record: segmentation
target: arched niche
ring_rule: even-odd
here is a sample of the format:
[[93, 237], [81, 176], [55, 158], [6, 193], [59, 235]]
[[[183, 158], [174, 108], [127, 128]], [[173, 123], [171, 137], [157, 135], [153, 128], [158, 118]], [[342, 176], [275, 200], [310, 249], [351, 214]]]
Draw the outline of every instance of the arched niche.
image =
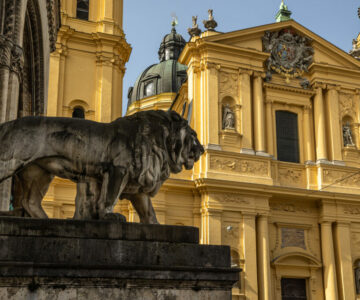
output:
[[20, 79], [19, 101], [18, 110], [18, 117], [34, 115], [43, 115], [45, 112], [45, 105], [44, 101], [45, 97], [44, 76], [44, 59], [43, 36], [39, 3], [35, 0], [28, 0], [25, 16], [23, 38], [23, 66], [22, 75]]
[[221, 126], [222, 130], [236, 130], [236, 126], [237, 118], [235, 108], [235, 101], [232, 97], [228, 96], [227, 96], [222, 99], [221, 104], [221, 119], [220, 117], [221, 122]]
[[346, 147], [355, 147], [357, 144], [358, 139], [357, 132], [353, 117], [349, 115], [344, 115], [342, 119], [342, 134], [343, 146]]
[[236, 102], [234, 98], [230, 96], [224, 96], [219, 103], [219, 120], [220, 144], [223, 150], [228, 151], [232, 151], [236, 152], [239, 151], [241, 142], [241, 137], [240, 133], [241, 129], [240, 124], [240, 106], [236, 104]]

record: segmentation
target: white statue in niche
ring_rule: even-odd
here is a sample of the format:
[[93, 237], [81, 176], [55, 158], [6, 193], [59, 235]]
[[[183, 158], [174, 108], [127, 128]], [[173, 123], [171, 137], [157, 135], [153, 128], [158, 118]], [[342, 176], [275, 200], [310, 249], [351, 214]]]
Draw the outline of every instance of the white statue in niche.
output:
[[225, 129], [234, 129], [235, 127], [235, 117], [234, 113], [231, 109], [228, 103], [223, 107], [223, 111], [222, 128]]
[[354, 145], [352, 137], [352, 133], [349, 122], [348, 122], [344, 125], [343, 126], [343, 140], [344, 146], [354, 146]]

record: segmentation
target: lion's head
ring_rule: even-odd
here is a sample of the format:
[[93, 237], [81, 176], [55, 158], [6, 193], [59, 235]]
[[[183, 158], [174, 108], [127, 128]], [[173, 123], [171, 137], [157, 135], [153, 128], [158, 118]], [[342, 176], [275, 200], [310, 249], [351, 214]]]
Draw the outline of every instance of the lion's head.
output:
[[196, 132], [189, 126], [187, 121], [174, 111], [168, 111], [167, 113], [171, 119], [172, 126], [171, 136], [169, 136], [170, 145], [168, 144], [169, 159], [169, 163], [170, 169], [172, 173], [179, 173], [182, 169], [183, 165], [187, 169], [192, 169], [194, 164], [200, 157], [204, 153], [204, 149], [197, 138]]
[[174, 111], [159, 111], [142, 111], [126, 118], [137, 124], [137, 131], [132, 141], [134, 152], [134, 171], [132, 176], [143, 188], [143, 190], [152, 190], [170, 176], [170, 173], [177, 173], [181, 172], [182, 168], [191, 169], [196, 161], [199, 159], [204, 150], [197, 138], [196, 132], [189, 126], [187, 121]]

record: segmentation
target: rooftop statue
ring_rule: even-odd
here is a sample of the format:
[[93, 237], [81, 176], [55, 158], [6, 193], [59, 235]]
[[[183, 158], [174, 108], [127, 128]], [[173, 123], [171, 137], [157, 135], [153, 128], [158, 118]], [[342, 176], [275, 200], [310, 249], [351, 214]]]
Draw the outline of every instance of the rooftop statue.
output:
[[188, 28], [188, 32], [191, 37], [198, 36], [200, 36], [201, 32], [201, 31], [198, 27], [197, 20], [197, 16], [192, 16], [192, 28]]
[[217, 23], [214, 18], [213, 15], [213, 11], [214, 10], [210, 9], [208, 11], [208, 20], [203, 20], [204, 27], [208, 30], [211, 31], [215, 31], [216, 26], [217, 28]]
[[179, 173], [183, 166], [187, 169], [191, 169], [204, 150], [197, 138], [195, 131], [190, 128], [186, 120], [173, 111], [145, 111], [118, 119], [110, 123], [101, 123], [80, 119], [53, 117], [26, 117], [0, 124], [0, 170], [6, 170], [0, 176], [0, 182], [13, 176], [15, 180], [15, 203], [21, 206], [33, 218], [48, 218], [41, 206], [41, 202], [54, 176], [69, 179], [77, 183], [76, 208], [74, 218], [81, 219], [123, 219], [122, 215], [113, 213], [113, 208], [118, 198], [130, 200], [138, 214], [142, 223], [158, 223], [150, 198], [154, 196], [171, 173]]

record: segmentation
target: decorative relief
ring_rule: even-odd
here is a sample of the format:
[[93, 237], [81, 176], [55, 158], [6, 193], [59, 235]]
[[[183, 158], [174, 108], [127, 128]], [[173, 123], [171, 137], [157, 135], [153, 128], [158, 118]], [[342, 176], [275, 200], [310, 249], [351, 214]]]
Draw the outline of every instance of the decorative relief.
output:
[[58, 3], [55, 4], [55, 0], [47, 0], [46, 3], [47, 12], [48, 24], [48, 28], [50, 44], [50, 52], [51, 52], [55, 51], [56, 47], [56, 42], [58, 27], [56, 20], [57, 20], [57, 8], [56, 6]]
[[273, 204], [275, 205], [271, 205], [271, 210], [275, 211], [292, 212], [290, 213], [302, 212], [306, 213], [309, 211], [301, 206], [297, 206], [293, 204]]
[[360, 235], [357, 231], [356, 233], [352, 233], [351, 236], [351, 243], [353, 251], [358, 254], [360, 253]]
[[303, 182], [303, 172], [302, 170], [290, 169], [279, 169], [278, 173], [278, 177], [281, 185], [301, 185]]
[[12, 49], [11, 52], [11, 59], [10, 70], [14, 72], [19, 76], [20, 80], [22, 79], [24, 62], [23, 51], [24, 50], [20, 47], [15, 45]]
[[344, 214], [356, 215], [360, 215], [360, 208], [359, 206], [349, 205], [348, 206], [344, 206], [343, 208], [344, 210]]
[[353, 116], [353, 114], [355, 110], [355, 106], [354, 97], [352, 94], [340, 93], [339, 94], [340, 110], [341, 116], [348, 115]]
[[349, 186], [360, 187], [360, 174], [357, 172], [349, 172], [333, 170], [324, 170], [323, 173], [324, 183], [329, 184], [334, 184], [340, 186]]
[[214, 197], [217, 201], [231, 204], [231, 203], [236, 204], [245, 204], [247, 205], [251, 203], [249, 201], [242, 198], [239, 194], [231, 193], [225, 193], [223, 194], [216, 194]]
[[282, 241], [281, 248], [290, 247], [297, 247], [301, 248], [306, 249], [305, 242], [305, 233], [304, 229], [294, 228], [288, 228], [285, 227], [281, 228], [281, 239]]
[[269, 167], [267, 162], [249, 161], [250, 160], [232, 158], [232, 159], [220, 157], [212, 156], [210, 159], [210, 168], [212, 169], [237, 173], [241, 173], [249, 175], [258, 176], [268, 176], [269, 172]]
[[24, 63], [23, 52], [22, 48], [18, 46], [13, 44], [13, 42], [7, 38], [3, 36], [0, 36], [0, 66], [4, 66], [8, 68], [19, 76], [20, 81], [21, 80], [23, 72], [23, 67]]
[[11, 50], [13, 46], [13, 43], [8, 39], [4, 36], [0, 35], [0, 65], [3, 66], [9, 67], [10, 66], [11, 56]]
[[220, 72], [219, 89], [220, 98], [227, 96], [237, 97], [238, 93], [238, 74], [232, 74], [224, 72]]

